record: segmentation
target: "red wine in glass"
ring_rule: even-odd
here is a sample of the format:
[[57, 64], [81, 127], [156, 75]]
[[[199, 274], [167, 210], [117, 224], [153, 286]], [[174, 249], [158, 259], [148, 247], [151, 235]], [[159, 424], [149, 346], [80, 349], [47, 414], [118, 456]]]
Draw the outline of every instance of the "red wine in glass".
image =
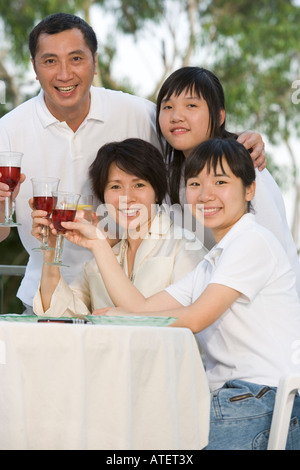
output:
[[57, 232], [62, 234], [66, 233], [66, 228], [62, 227], [61, 222], [70, 222], [74, 221], [76, 214], [76, 210], [66, 209], [65, 210], [59, 209], [54, 209], [52, 215], [52, 221], [55, 228]]
[[54, 261], [50, 263], [45, 263], [50, 265], [70, 267], [67, 265], [62, 263], [62, 257], [64, 237], [67, 230], [60, 224], [63, 222], [73, 222], [75, 218], [79, 199], [80, 199], [80, 194], [68, 193], [69, 192], [53, 191], [53, 197], [56, 198], [55, 205], [53, 206], [52, 219], [53, 224], [57, 232]]
[[[57, 191], [60, 180], [58, 178], [48, 177], [40, 177], [36, 178], [31, 178], [32, 185], [33, 191], [33, 206], [35, 210], [42, 210], [48, 214], [42, 218], [49, 220], [51, 216], [53, 208], [56, 204], [56, 200], [53, 196], [53, 191]], [[52, 249], [49, 245], [48, 241], [49, 235], [49, 225], [42, 225], [41, 232], [41, 244], [39, 248], [33, 248], [33, 251], [36, 251]]]
[[4, 183], [8, 185], [10, 191], [14, 191], [20, 179], [20, 175], [21, 171], [20, 167], [12, 167], [0, 166], [0, 174], [1, 174], [0, 178], [0, 182]]
[[47, 212], [47, 218], [49, 218], [51, 216], [53, 208], [53, 197], [51, 196], [35, 196], [33, 199], [33, 205], [35, 209], [35, 210], [39, 210]]
[[13, 209], [13, 192], [18, 184], [20, 180], [21, 172], [21, 165], [23, 154], [19, 152], [7, 151], [0, 151], [0, 182], [8, 185], [10, 194], [5, 199], [5, 221], [0, 223], [0, 227], [16, 227], [20, 225], [18, 222], [14, 222], [13, 217], [14, 210]]

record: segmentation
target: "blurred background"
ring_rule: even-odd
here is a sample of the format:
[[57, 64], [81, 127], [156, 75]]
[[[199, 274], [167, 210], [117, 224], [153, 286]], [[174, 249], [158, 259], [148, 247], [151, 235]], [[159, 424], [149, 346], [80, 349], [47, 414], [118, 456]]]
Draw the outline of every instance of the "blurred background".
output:
[[[34, 25], [47, 15], [62, 11], [76, 14], [86, 20], [95, 29], [99, 42], [98, 74], [95, 80], [95, 85], [129, 92], [155, 101], [160, 86], [166, 77], [177, 68], [187, 65], [196, 65], [208, 68], [215, 72], [225, 88], [227, 115], [227, 129], [237, 131], [251, 129], [259, 131], [265, 140], [268, 168], [280, 186], [285, 200], [289, 224], [295, 241], [300, 251], [300, 80], [300, 0], [234, 0], [71, 0], [63, 2], [59, 0], [2, 0], [0, 7], [0, 116], [39, 92], [39, 86], [31, 67], [27, 38]], [[20, 243], [17, 230], [12, 228], [9, 238], [0, 244], [0, 265], [26, 265], [28, 256]], [[21, 278], [4, 276], [1, 280], [5, 293], [1, 313], [21, 313], [21, 304], [15, 296]]]

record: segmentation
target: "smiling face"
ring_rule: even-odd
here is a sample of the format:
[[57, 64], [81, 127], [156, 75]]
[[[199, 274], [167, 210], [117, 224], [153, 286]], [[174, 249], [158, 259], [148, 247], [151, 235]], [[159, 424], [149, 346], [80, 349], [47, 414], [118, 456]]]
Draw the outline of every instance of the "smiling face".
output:
[[255, 190], [255, 182], [246, 188], [241, 179], [233, 174], [224, 156], [222, 162], [223, 170], [219, 163], [215, 173], [212, 167], [208, 173], [207, 166], [196, 176], [188, 179], [186, 187], [186, 195], [188, 203], [192, 205], [192, 213], [204, 226], [212, 229], [216, 241], [219, 242], [239, 219], [248, 211], [248, 204], [254, 196]]
[[67, 122], [74, 131], [76, 130], [89, 112], [90, 102], [90, 89], [96, 70], [96, 55], [94, 56], [86, 43], [82, 32], [76, 28], [55, 34], [41, 34], [39, 38], [37, 50], [33, 63], [34, 69], [44, 91], [45, 101], [47, 106], [50, 111], [58, 120]]
[[[168, 99], [162, 100], [159, 112], [159, 123], [161, 131], [164, 137], [171, 146], [177, 150], [181, 150], [186, 158], [195, 147], [206, 140], [210, 137], [210, 113], [207, 103], [203, 98], [198, 96], [195, 92], [183, 91], [178, 97], [174, 94]], [[220, 122], [224, 122], [225, 112], [223, 109], [220, 114]]]
[[154, 189], [149, 182], [131, 174], [127, 173], [119, 168], [115, 163], [112, 163], [109, 170], [107, 185], [104, 191], [104, 198], [108, 211], [116, 221], [120, 225], [126, 230], [129, 231], [132, 238], [141, 236], [141, 233], [148, 229], [155, 212], [156, 196]]

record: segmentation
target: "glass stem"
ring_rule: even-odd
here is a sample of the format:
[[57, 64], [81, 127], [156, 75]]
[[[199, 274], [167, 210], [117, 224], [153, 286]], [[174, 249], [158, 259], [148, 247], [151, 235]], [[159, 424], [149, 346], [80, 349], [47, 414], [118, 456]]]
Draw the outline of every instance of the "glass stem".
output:
[[47, 248], [48, 244], [48, 232], [49, 227], [47, 226], [42, 226], [41, 236], [42, 238], [41, 242], [41, 246], [43, 249]]
[[61, 263], [62, 251], [63, 251], [64, 235], [62, 234], [58, 234], [57, 237], [56, 241], [55, 256], [54, 263]]
[[12, 195], [8, 196], [10, 197], [5, 198], [5, 222], [8, 223], [12, 222]]

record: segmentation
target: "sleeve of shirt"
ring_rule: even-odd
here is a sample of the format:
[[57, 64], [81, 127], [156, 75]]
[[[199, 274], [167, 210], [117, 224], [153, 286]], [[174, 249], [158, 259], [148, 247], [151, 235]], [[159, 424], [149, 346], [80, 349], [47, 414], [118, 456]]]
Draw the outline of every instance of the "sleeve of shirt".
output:
[[[159, 151], [163, 153], [163, 149], [158, 138], [156, 130], [156, 105], [155, 105], [151, 102], [149, 102], [148, 105], [149, 109], [148, 111], [150, 119], [149, 140]], [[149, 125], [148, 119], [147, 118], [147, 128]]]
[[3, 124], [0, 118], [0, 146], [1, 150], [5, 151], [9, 151], [12, 150], [11, 147], [11, 145], [9, 137]]
[[196, 237], [192, 240], [183, 239], [179, 242], [179, 246], [178, 251], [175, 258], [171, 281], [173, 285], [174, 284], [196, 268], [196, 267], [203, 259], [207, 252], [206, 248], [202, 244]]
[[57, 318], [60, 317], [81, 317], [91, 314], [90, 309], [90, 294], [87, 280], [84, 269], [84, 274], [79, 275], [69, 286], [62, 277], [53, 294], [50, 306], [48, 310], [44, 312], [40, 291], [40, 287], [34, 297], [33, 306], [34, 313], [39, 316], [44, 316]]
[[261, 173], [256, 169], [256, 190], [254, 199], [252, 203], [253, 205], [255, 218], [257, 222], [271, 231], [279, 241], [287, 254], [290, 263], [296, 275], [298, 295], [300, 292], [300, 265], [296, 245], [287, 221], [285, 205], [280, 189], [268, 170], [264, 169]]
[[271, 251], [267, 239], [260, 233], [254, 232], [244, 233], [233, 239], [233, 240], [223, 251], [218, 261], [209, 283], [221, 284], [236, 290], [242, 294], [238, 301], [245, 302], [249, 302], [254, 298], [263, 287], [267, 285], [276, 269], [277, 261], [275, 254]]
[[178, 301], [181, 305], [186, 306], [191, 305], [193, 298], [193, 293], [195, 278], [197, 278], [198, 272], [200, 268], [201, 262], [194, 270], [190, 272], [177, 282], [171, 285], [165, 289], [170, 295]]
[[280, 190], [277, 184], [269, 172], [266, 169], [260, 172], [256, 169], [256, 187], [255, 196], [252, 204], [255, 212], [254, 214], [257, 222], [271, 231], [280, 242], [287, 252], [289, 248], [288, 244], [292, 241], [290, 230], [288, 226], [284, 201]]

